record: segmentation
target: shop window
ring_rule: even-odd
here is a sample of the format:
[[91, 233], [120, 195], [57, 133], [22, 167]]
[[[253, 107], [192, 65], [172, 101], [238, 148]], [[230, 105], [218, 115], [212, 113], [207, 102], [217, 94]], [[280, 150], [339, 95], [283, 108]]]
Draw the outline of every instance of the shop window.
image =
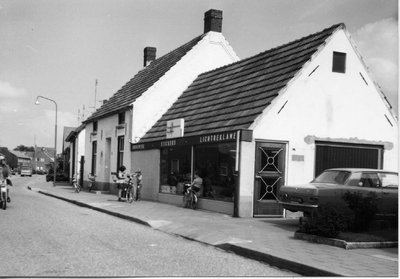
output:
[[223, 143], [221, 144], [213, 144], [195, 147], [194, 154], [194, 158], [195, 170], [200, 171], [200, 176], [203, 180], [203, 188], [201, 191], [201, 197], [204, 198], [233, 202], [233, 200], [236, 184], [235, 167], [236, 147], [236, 143]]
[[196, 171], [203, 180], [203, 186], [199, 193], [201, 198], [213, 199], [223, 201], [233, 202], [234, 195], [236, 184], [235, 167], [236, 143], [225, 143], [221, 144], [215, 144], [194, 146], [193, 171], [191, 165], [192, 160], [191, 155], [191, 146], [185, 146], [169, 148], [165, 148], [161, 150], [161, 160], [160, 165], [161, 175], [160, 192], [162, 193], [182, 195], [184, 190], [184, 185], [191, 182], [192, 178], [192, 172]]
[[183, 147], [165, 148], [161, 150], [161, 159], [160, 166], [161, 180], [160, 193], [183, 194], [184, 183], [190, 183], [191, 179], [191, 146], [181, 146]]

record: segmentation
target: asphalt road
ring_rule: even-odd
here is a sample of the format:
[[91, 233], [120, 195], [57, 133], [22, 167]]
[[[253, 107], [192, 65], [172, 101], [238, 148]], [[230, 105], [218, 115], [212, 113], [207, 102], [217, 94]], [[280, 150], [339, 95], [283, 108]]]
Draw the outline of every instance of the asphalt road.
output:
[[10, 187], [12, 202], [8, 204], [7, 211], [0, 210], [1, 234], [1, 244], [0, 277], [18, 277], [103, 276], [107, 277], [122, 276], [130, 277], [137, 276], [205, 276], [209, 277], [222, 276], [297, 276], [297, 274], [283, 270], [202, 244], [171, 235], [125, 220], [89, 209], [81, 207], [28, 190], [27, 186], [33, 183], [37, 176], [31, 177], [13, 177], [14, 186]]

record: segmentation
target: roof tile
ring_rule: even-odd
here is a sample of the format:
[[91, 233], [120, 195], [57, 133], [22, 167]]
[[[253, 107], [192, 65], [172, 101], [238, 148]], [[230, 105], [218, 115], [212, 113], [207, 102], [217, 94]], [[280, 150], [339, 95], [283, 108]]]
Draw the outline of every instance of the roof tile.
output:
[[229, 131], [248, 128], [273, 100], [279, 93], [313, 55], [338, 28], [344, 28], [344, 24], [338, 24], [319, 32], [264, 52], [244, 60], [202, 74], [189, 86], [172, 106], [142, 138], [139, 143], [166, 139], [166, 121], [181, 118], [185, 118], [185, 136], [190, 136]]

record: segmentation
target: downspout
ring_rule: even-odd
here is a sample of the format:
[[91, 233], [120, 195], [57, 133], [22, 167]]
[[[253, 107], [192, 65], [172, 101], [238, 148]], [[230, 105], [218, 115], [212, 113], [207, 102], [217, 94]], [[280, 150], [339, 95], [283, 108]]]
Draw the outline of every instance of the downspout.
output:
[[235, 182], [234, 203], [234, 210], [233, 217], [239, 217], [239, 207], [240, 187], [240, 142], [241, 144], [240, 137], [240, 131], [241, 130], [237, 131], [236, 140], [236, 147], [235, 166]]

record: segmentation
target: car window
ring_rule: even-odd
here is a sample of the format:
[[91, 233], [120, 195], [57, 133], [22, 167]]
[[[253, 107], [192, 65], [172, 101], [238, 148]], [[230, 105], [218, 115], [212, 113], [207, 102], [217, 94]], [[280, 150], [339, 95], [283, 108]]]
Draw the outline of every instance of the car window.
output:
[[363, 187], [380, 187], [380, 180], [377, 173], [364, 173], [361, 175], [360, 184], [359, 185]]
[[387, 188], [393, 188], [397, 189], [398, 187], [398, 176], [397, 174], [387, 173], [378, 173], [378, 175], [380, 179], [382, 187]]
[[350, 176], [350, 172], [346, 171], [325, 171], [312, 181], [312, 182], [319, 183], [328, 183], [341, 184], [343, 185], [349, 177]]

